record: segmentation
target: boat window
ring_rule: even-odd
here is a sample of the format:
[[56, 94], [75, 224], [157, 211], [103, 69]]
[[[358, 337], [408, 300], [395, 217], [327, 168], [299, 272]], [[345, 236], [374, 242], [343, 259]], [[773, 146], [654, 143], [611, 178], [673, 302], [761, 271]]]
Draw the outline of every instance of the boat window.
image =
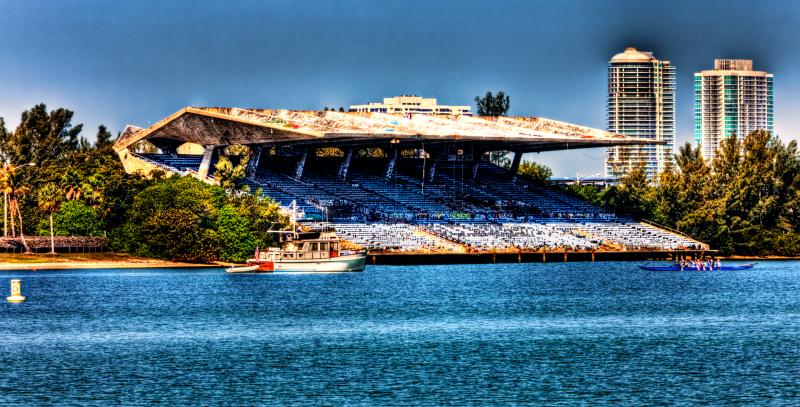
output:
[[297, 256], [298, 258], [302, 258], [304, 255], [304, 253], [298, 253]]
[[320, 251], [327, 251], [328, 249], [328, 244], [327, 242], [323, 242], [321, 243], [320, 244]]
[[317, 251], [318, 249], [318, 244], [315, 242], [311, 242], [313, 243], [310, 243], [311, 246], [310, 250], [313, 251]]

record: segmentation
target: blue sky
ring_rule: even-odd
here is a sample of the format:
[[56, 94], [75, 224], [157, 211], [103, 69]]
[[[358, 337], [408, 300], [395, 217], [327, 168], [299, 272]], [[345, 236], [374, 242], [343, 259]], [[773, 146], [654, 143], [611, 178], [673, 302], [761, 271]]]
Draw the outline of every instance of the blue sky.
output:
[[[0, 114], [13, 129], [21, 112], [39, 102], [76, 111], [75, 123], [85, 123], [85, 135], [93, 137], [97, 124], [106, 124], [116, 133], [127, 123], [146, 126], [185, 106], [226, 106], [304, 109], [345, 106], [408, 93], [438, 98], [442, 104], [471, 104], [474, 96], [499, 89], [511, 95], [511, 114], [553, 118], [604, 129], [608, 58], [630, 45], [674, 62], [677, 72], [677, 131], [679, 144], [692, 139], [692, 72], [712, 68], [714, 58], [753, 58], [755, 67], [775, 73], [776, 132], [786, 141], [800, 137], [800, 97], [800, 49], [800, 2], [782, 1], [364, 1], [10, 1], [0, 0]], [[556, 175], [591, 174], [602, 171], [603, 151], [597, 149], [527, 155], [552, 167]]]

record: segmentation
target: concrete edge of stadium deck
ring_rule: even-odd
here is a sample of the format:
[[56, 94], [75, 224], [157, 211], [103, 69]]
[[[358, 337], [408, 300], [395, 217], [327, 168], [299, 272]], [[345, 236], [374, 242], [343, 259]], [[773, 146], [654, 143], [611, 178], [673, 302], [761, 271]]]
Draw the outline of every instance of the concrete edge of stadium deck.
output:
[[553, 263], [576, 262], [615, 261], [673, 261], [683, 258], [702, 258], [709, 256], [716, 258], [719, 251], [713, 250], [642, 250], [620, 251], [565, 251], [552, 250], [548, 251], [512, 251], [461, 253], [389, 252], [368, 252], [367, 264], [376, 265], [425, 265], [448, 264], [483, 264], [506, 263]]
[[218, 146], [234, 144], [274, 144], [325, 145], [348, 144], [358, 145], [381, 144], [393, 141], [405, 142], [480, 142], [496, 144], [503, 147], [498, 149], [523, 148], [527, 152], [546, 151], [562, 149], [628, 145], [665, 144], [661, 141], [631, 137], [550, 119], [530, 117], [488, 118], [484, 117], [376, 114], [304, 111], [185, 107], [145, 129], [128, 125], [113, 147], [119, 152], [144, 139], [168, 140]]
[[[153, 163], [133, 153], [130, 148], [138, 142], [147, 139], [163, 152], [174, 155], [179, 147], [187, 142], [203, 147], [202, 169], [207, 168], [219, 147], [237, 144], [266, 147], [275, 146], [294, 146], [304, 149], [327, 147], [339, 147], [346, 150], [370, 147], [433, 150], [452, 146], [480, 151], [513, 151], [518, 158], [525, 153], [614, 146], [666, 144], [662, 141], [626, 136], [584, 126], [539, 117], [486, 117], [348, 112], [229, 108], [211, 107], [185, 107], [145, 129], [131, 125], [127, 126], [115, 143], [114, 148], [127, 172], [141, 171], [146, 173], [153, 168]], [[200, 171], [197, 176], [206, 180], [206, 171]]]

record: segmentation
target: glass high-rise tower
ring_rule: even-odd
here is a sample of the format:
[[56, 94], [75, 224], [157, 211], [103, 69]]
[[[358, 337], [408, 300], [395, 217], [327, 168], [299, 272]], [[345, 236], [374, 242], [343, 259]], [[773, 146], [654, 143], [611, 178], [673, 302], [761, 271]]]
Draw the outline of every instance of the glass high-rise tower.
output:
[[617, 54], [609, 60], [608, 83], [607, 124], [608, 131], [628, 136], [651, 139], [666, 142], [659, 145], [628, 146], [612, 147], [608, 149], [605, 168], [606, 177], [619, 178], [638, 165], [644, 165], [650, 179], [654, 179], [673, 158], [675, 127], [675, 68], [670, 62], [656, 59], [651, 52], [645, 52], [629, 47], [624, 52]]
[[751, 132], [757, 130], [773, 131], [773, 74], [753, 70], [752, 60], [716, 59], [714, 70], [707, 70], [694, 74], [694, 114], [695, 118], [694, 135], [696, 143], [700, 146], [703, 157], [708, 161], [712, 161], [723, 138], [734, 136], [741, 139]]

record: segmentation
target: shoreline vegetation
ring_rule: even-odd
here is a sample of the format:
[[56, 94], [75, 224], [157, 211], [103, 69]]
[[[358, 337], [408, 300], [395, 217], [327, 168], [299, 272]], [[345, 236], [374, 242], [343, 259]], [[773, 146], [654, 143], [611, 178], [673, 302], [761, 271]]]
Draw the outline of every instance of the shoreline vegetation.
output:
[[55, 253], [64, 237], [80, 236], [84, 239], [103, 238], [109, 251], [129, 254], [138, 258], [157, 258], [182, 264], [213, 263], [217, 261], [243, 262], [259, 247], [263, 248], [275, 245], [275, 236], [271, 231], [285, 229], [289, 223], [274, 201], [259, 194], [248, 194], [243, 172], [251, 154], [248, 148], [230, 148], [215, 166], [218, 185], [211, 185], [192, 177], [168, 176], [162, 171], [128, 174], [113, 149], [114, 137], [104, 126], [99, 126], [94, 144], [81, 136], [82, 125], [71, 124], [73, 112], [62, 108], [49, 111], [43, 103], [23, 112], [17, 129], [8, 131], [0, 117], [0, 159], [3, 163], [0, 180], [7, 202], [3, 218], [4, 235], [17, 240], [22, 245], [11, 249], [26, 252], [47, 250], [26, 237], [39, 236], [36, 240], [42, 244], [42, 236], [49, 237], [46, 248]]
[[589, 202], [619, 213], [625, 213], [678, 231], [709, 245], [723, 255], [766, 256], [800, 256], [800, 153], [797, 142], [793, 140], [784, 144], [779, 137], [763, 130], [757, 130], [742, 138], [728, 137], [721, 141], [714, 159], [709, 162], [703, 158], [700, 147], [687, 143], [678, 149], [673, 166], [669, 165], [651, 183], [644, 167], [637, 167], [621, 178], [619, 184], [602, 189], [589, 185], [568, 185], [567, 190]]
[[39, 270], [70, 269], [118, 269], [141, 268], [189, 268], [222, 267], [222, 264], [213, 264], [182, 262], [178, 262], [159, 259], [134, 256], [122, 253], [99, 252], [97, 253], [59, 253], [55, 254], [43, 253], [24, 254], [16, 253], [0, 253], [0, 271]]

